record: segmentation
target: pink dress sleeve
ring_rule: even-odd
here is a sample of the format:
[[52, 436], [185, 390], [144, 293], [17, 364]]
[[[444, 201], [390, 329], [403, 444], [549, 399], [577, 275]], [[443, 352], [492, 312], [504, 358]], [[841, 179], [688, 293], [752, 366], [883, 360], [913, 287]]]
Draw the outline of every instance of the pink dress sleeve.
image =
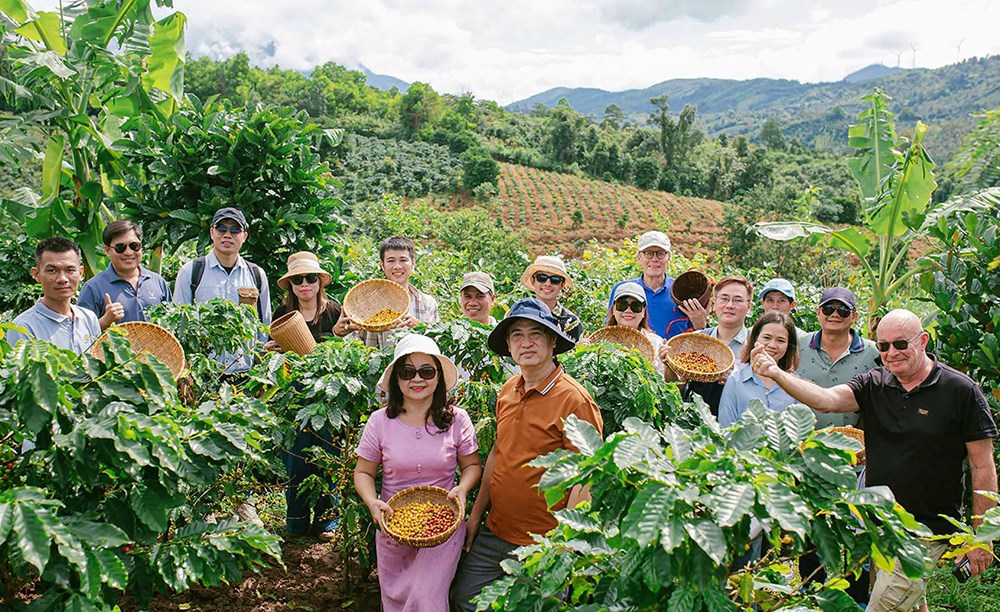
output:
[[384, 408], [377, 411], [371, 415], [366, 423], [357, 448], [355, 452], [359, 457], [377, 464], [382, 464], [382, 441], [384, 425], [387, 419], [385, 415], [385, 410]]
[[478, 451], [478, 444], [476, 438], [475, 429], [470, 417], [464, 409], [455, 407], [455, 426], [458, 431], [458, 437], [456, 445], [456, 451], [459, 456], [468, 456]]

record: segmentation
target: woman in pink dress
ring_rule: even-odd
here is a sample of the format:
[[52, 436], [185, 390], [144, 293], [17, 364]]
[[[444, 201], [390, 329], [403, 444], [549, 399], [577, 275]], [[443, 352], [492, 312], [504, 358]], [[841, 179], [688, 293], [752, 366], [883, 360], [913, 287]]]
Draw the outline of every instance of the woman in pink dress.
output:
[[[442, 355], [436, 343], [426, 336], [411, 334], [401, 339], [395, 349], [393, 361], [384, 372], [378, 384], [388, 395], [387, 405], [369, 416], [356, 451], [358, 458], [354, 479], [356, 489], [380, 528], [385, 517], [393, 512], [385, 502], [399, 491], [415, 485], [433, 485], [449, 490], [449, 498], [457, 500], [464, 518], [466, 497], [480, 479], [482, 471], [473, 425], [467, 413], [449, 402], [448, 392], [457, 383], [457, 368], [450, 359]], [[465, 520], [446, 543], [435, 547], [418, 549], [396, 543], [380, 530], [376, 535], [376, 555], [383, 611], [441, 612], [448, 609], [448, 591], [456, 570], [465, 534]], [[376, 495], [375, 478], [380, 465], [382, 469], [382, 490]], [[459, 483], [455, 483], [456, 466], [460, 471]]]

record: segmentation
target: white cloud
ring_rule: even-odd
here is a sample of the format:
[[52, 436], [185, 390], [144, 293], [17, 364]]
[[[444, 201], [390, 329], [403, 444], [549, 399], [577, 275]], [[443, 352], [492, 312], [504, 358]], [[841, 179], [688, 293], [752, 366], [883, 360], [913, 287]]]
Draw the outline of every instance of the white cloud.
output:
[[[187, 48], [194, 54], [226, 57], [243, 48], [259, 66], [274, 65], [304, 71], [328, 61], [367, 68], [408, 81], [423, 81], [444, 92], [472, 91], [476, 96], [507, 103], [556, 86], [587, 86], [613, 90], [646, 86], [675, 77], [745, 78], [770, 77], [809, 81], [836, 80], [865, 65], [880, 62], [905, 66], [934, 67], [954, 62], [961, 42], [961, 57], [1000, 53], [1000, 40], [993, 31], [1000, 20], [1000, 3], [989, 0], [841, 0], [814, 4], [797, 0], [421, 0], [398, 0], [266, 2], [262, 0], [174, 0], [175, 8], [188, 14]], [[44, 0], [35, 6], [55, 5], [55, 0]]]

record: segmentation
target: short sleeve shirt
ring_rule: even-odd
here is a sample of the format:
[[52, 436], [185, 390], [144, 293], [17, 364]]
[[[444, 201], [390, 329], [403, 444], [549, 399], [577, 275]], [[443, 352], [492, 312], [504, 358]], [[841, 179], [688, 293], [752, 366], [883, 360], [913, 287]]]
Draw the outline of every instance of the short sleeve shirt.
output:
[[[537, 486], [545, 469], [526, 466], [533, 459], [559, 449], [575, 450], [564, 432], [564, 421], [571, 414], [590, 423], [599, 431], [603, 431], [603, 421], [599, 408], [584, 388], [558, 365], [551, 375], [536, 388], [526, 389], [522, 375], [515, 375], [505, 383], [498, 396], [497, 413], [496, 453], [490, 485], [491, 510], [487, 518], [487, 526], [498, 537], [512, 544], [525, 545], [533, 543], [531, 535], [545, 533], [558, 525]], [[555, 504], [553, 510], [565, 508], [566, 499]]]
[[[873, 369], [877, 365], [878, 352], [871, 340], [863, 339], [855, 330], [851, 330], [852, 339], [848, 351], [842, 355], [833, 358], [821, 348], [822, 330], [800, 337], [800, 362], [796, 372], [799, 377], [811, 381], [824, 388], [828, 388], [841, 384], [845, 384], [855, 376]], [[825, 413], [814, 410], [817, 429], [832, 426], [838, 427], [851, 426], [859, 427], [860, 413]]]
[[863, 415], [866, 435], [867, 485], [888, 485], [900, 504], [937, 534], [951, 533], [954, 529], [940, 514], [961, 519], [964, 488], [964, 462], [967, 456], [966, 442], [997, 437], [997, 429], [984, 395], [977, 385], [965, 375], [934, 359], [934, 366], [926, 380], [910, 391], [905, 390], [888, 369], [879, 367], [857, 376], [848, 382]]
[[33, 338], [50, 342], [63, 349], [71, 350], [78, 355], [82, 354], [97, 340], [101, 333], [100, 326], [96, 315], [90, 310], [71, 305], [73, 316], [62, 315], [45, 306], [40, 299], [34, 306], [17, 316], [13, 322], [15, 326], [26, 329], [27, 334], [11, 330], [7, 332], [6, 339], [11, 346], [15, 345], [19, 340]]
[[130, 282], [120, 277], [111, 265], [86, 282], [81, 290], [78, 305], [94, 312], [100, 318], [105, 314], [105, 293], [115, 302], [122, 304], [124, 311], [124, 316], [121, 322], [146, 321], [145, 309], [161, 303], [171, 301], [171, 291], [163, 277], [147, 269], [140, 267], [137, 288]]
[[469, 456], [478, 450], [474, 427], [466, 411], [455, 406], [453, 422], [445, 432], [439, 432], [432, 422], [424, 427], [410, 427], [397, 418], [389, 418], [385, 408], [379, 409], [369, 417], [355, 453], [362, 458], [382, 466], [382, 486], [380, 497], [384, 502], [401, 490], [413, 486], [436, 486], [449, 490], [455, 486], [455, 476], [458, 456]]

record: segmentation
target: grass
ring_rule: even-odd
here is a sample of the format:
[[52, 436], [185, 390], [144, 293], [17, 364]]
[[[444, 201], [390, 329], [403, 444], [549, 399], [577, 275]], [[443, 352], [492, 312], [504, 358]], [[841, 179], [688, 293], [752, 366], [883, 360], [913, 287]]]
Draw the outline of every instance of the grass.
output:
[[927, 593], [929, 608], [932, 612], [958, 611], [963, 612], [1000, 612], [1000, 566], [995, 562], [984, 574], [963, 584], [958, 582], [951, 574], [950, 569], [946, 567], [938, 568], [932, 576]]

